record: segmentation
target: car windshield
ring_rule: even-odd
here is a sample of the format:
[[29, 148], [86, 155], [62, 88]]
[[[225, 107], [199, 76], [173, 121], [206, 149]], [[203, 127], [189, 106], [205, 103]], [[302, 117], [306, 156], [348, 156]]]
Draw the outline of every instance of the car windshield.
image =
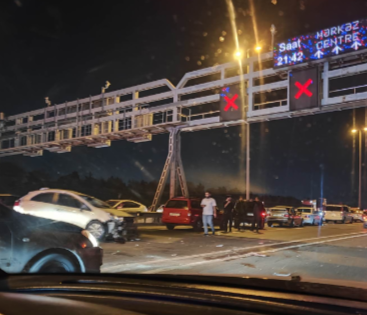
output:
[[188, 206], [188, 202], [185, 200], [171, 200], [167, 203], [166, 208], [183, 209], [187, 209]]
[[312, 209], [302, 208], [297, 210], [300, 212], [305, 213], [311, 213], [312, 211]]
[[[367, 286], [367, 0], [112, 0], [106, 1], [12, 0], [0, 2], [1, 75], [0, 80], [0, 203], [4, 203], [12, 217], [20, 220], [16, 228], [0, 216], [0, 269], [10, 274], [35, 273], [68, 273], [206, 275], [210, 277], [266, 278], [292, 282], [333, 283], [340, 286]], [[312, 290], [316, 287], [298, 285]]]
[[116, 206], [119, 202], [120, 201], [111, 200], [109, 200], [105, 202], [107, 204], [112, 208]]
[[326, 211], [343, 211], [343, 207], [337, 206], [327, 206], [326, 209]]
[[85, 195], [78, 195], [93, 206], [99, 208], [110, 208], [110, 205], [107, 203], [103, 201], [93, 197]]

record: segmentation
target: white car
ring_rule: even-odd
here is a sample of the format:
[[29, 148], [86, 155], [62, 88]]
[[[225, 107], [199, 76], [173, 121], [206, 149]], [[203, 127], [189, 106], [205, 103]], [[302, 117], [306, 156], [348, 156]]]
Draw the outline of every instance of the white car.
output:
[[354, 221], [355, 222], [359, 221], [360, 222], [364, 222], [364, 216], [363, 211], [362, 211], [358, 208], [350, 208], [350, 211]]
[[123, 220], [123, 217], [132, 217], [129, 214], [111, 209], [109, 205], [102, 201], [93, 197], [72, 191], [55, 189], [41, 189], [41, 190], [30, 192], [26, 195], [15, 202], [13, 209], [18, 212], [35, 216], [68, 223], [75, 225], [87, 230], [98, 240], [102, 240], [108, 233], [112, 233], [116, 226], [116, 220]]
[[111, 199], [106, 201], [107, 204], [112, 208], [118, 210], [122, 210], [125, 212], [133, 214], [139, 214], [144, 212], [148, 212], [148, 211], [147, 207], [140, 203], [132, 200], [125, 200]]
[[324, 221], [327, 222], [331, 221], [335, 223], [339, 222], [340, 223], [353, 223], [353, 217], [349, 207], [345, 205], [327, 205], [325, 206], [324, 215]]
[[296, 209], [296, 211], [302, 216], [304, 224], [317, 225], [322, 225], [323, 218], [322, 214], [323, 213], [316, 210], [312, 207], [308, 206], [303, 206]]

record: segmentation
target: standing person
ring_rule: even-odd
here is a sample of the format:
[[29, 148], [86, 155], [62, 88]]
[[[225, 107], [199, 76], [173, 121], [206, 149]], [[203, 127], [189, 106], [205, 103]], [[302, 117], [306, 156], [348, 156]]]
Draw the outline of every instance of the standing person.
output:
[[229, 232], [232, 232], [233, 217], [234, 203], [232, 200], [233, 199], [229, 196], [224, 203], [224, 222], [225, 226], [224, 229], [224, 233], [227, 233], [228, 231], [228, 222], [229, 224]]
[[202, 221], [204, 226], [204, 235], [208, 237], [208, 227], [206, 226], [210, 225], [213, 235], [215, 235], [215, 231], [213, 221], [213, 216], [215, 219], [217, 215], [216, 211], [216, 207], [217, 205], [215, 199], [210, 196], [212, 195], [208, 192], [205, 192], [205, 197], [201, 202], [201, 207], [203, 207], [202, 217]]
[[252, 224], [251, 231], [253, 231], [255, 227], [255, 223], [256, 225], [256, 232], [258, 232], [259, 226], [261, 223], [261, 214], [263, 211], [263, 205], [257, 196], [256, 198], [255, 196], [255, 200], [253, 204], [253, 215], [254, 213]]
[[246, 202], [243, 197], [244, 196], [240, 196], [235, 206], [236, 218], [236, 229], [237, 227], [239, 232], [241, 229], [241, 222], [243, 225], [243, 229], [244, 227], [244, 222], [246, 206]]

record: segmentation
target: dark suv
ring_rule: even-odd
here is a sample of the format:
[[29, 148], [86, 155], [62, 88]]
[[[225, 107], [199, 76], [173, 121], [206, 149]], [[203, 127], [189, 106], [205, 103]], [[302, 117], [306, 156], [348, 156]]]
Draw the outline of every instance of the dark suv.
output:
[[[177, 225], [191, 225], [196, 231], [200, 231], [203, 225], [202, 222], [202, 208], [200, 204], [201, 200], [197, 198], [176, 197], [169, 200], [163, 208], [162, 222], [166, 225], [167, 229], [172, 230]], [[218, 225], [221, 226], [222, 214], [217, 210], [217, 218], [214, 219], [214, 225]]]

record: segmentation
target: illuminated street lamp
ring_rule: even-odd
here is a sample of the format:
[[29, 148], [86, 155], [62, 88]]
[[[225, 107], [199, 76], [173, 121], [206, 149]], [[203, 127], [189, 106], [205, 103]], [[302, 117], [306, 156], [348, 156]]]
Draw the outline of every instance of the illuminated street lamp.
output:
[[258, 44], [255, 48], [255, 51], [258, 53], [260, 53], [262, 49], [263, 48], [259, 45]]
[[241, 59], [243, 54], [241, 50], [236, 50], [238, 51], [235, 51], [234, 55], [235, 59]]
[[367, 127], [362, 128], [364, 129], [353, 129], [350, 131], [354, 134], [358, 132], [359, 136], [359, 187], [358, 202], [358, 206], [360, 210], [362, 208], [361, 205], [362, 186], [362, 131], [367, 131]]

